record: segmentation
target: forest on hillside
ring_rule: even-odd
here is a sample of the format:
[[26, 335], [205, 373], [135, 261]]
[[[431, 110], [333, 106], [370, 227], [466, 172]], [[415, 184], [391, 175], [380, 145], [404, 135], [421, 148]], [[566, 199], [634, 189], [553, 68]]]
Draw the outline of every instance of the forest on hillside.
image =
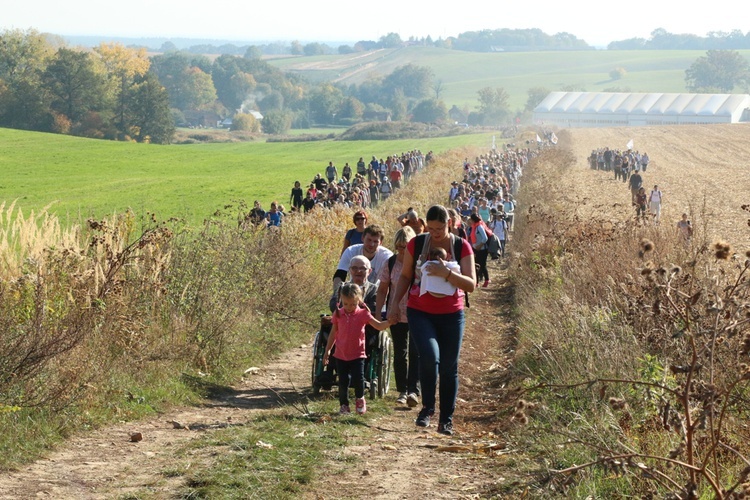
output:
[[[91, 48], [69, 46], [62, 38], [29, 30], [0, 31], [0, 127], [76, 135], [85, 137], [157, 143], [172, 143], [176, 127], [213, 128], [224, 126], [243, 132], [284, 135], [292, 128], [303, 129], [332, 126], [347, 127], [366, 121], [418, 122], [445, 128], [458, 124], [498, 127], [529, 119], [531, 110], [553, 89], [529, 84], [528, 98], [522, 108], [511, 110], [509, 92], [501, 86], [477, 87], [475, 105], [449, 108], [443, 98], [445, 87], [431, 67], [410, 61], [379, 71], [369, 70], [368, 77], [360, 83], [337, 83], [332, 80], [312, 82], [297, 74], [269, 65], [263, 47], [247, 46], [241, 55], [190, 52], [165, 44], [156, 53], [145, 48], [105, 42]], [[537, 29], [470, 32], [443, 41], [455, 49], [500, 50], [533, 46], [539, 50], [592, 49], [570, 34], [547, 35]], [[710, 50], [686, 71], [686, 87], [695, 92], [731, 92], [735, 86], [746, 88], [750, 79], [747, 58], [733, 50]], [[395, 49], [406, 44], [430, 43], [430, 39], [403, 42], [396, 33], [390, 33], [376, 42], [360, 42], [347, 50]], [[323, 51], [322, 44], [302, 46], [298, 41], [294, 52], [312, 56]], [[627, 72], [623, 67], [609, 71], [614, 82]], [[666, 33], [653, 37], [669, 39]], [[214, 48], [203, 46], [200, 50], [209, 51]]]
[[[361, 84], [310, 83], [300, 76], [282, 71], [266, 62], [257, 52], [248, 51], [242, 56], [224, 54], [217, 57], [174, 50], [149, 56], [145, 48], [126, 47], [116, 43], [102, 43], [92, 49], [70, 48], [62, 40], [33, 31], [9, 30], [0, 33], [0, 127], [76, 135], [85, 137], [159, 143], [171, 143], [176, 126], [199, 128], [225, 126], [253, 133], [284, 134], [291, 128], [309, 128], [315, 125], [350, 126], [363, 121], [413, 121], [440, 125], [448, 120], [466, 122], [469, 112], [460, 112], [460, 116], [452, 116], [443, 101], [437, 98], [433, 70], [411, 63], [397, 67], [387, 74], [374, 76]], [[487, 87], [478, 97], [479, 107], [470, 114], [474, 124], [499, 124], [505, 122], [510, 112], [507, 93]]]

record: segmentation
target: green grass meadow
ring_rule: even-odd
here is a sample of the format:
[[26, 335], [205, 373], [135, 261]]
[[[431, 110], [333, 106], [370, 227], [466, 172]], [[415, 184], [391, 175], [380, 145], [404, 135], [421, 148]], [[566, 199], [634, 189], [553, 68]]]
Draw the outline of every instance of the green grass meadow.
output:
[[[572, 86], [590, 91], [602, 91], [608, 88], [616, 87], [634, 92], [685, 92], [685, 71], [697, 58], [705, 55], [705, 51], [698, 50], [580, 51], [476, 53], [427, 47], [407, 47], [399, 49], [386, 49], [363, 54], [355, 54], [273, 59], [268, 61], [280, 68], [298, 73], [313, 81], [337, 80], [345, 84], [360, 83], [374, 75], [388, 75], [397, 67], [411, 63], [432, 68], [435, 81], [441, 81], [443, 86], [441, 97], [449, 108], [454, 105], [474, 109], [477, 104], [477, 90], [486, 87], [502, 87], [509, 93], [511, 110], [522, 109], [528, 96], [527, 90], [534, 87], [545, 87], [552, 91]], [[608, 72], [620, 66], [627, 72], [624, 78], [612, 81]], [[750, 59], [750, 50], [741, 50], [741, 54]]]
[[260, 200], [266, 209], [273, 199], [287, 206], [294, 181], [307, 183], [331, 161], [341, 169], [346, 161], [353, 167], [361, 156], [367, 161], [374, 155], [381, 157], [414, 149], [439, 153], [456, 147], [469, 146], [490, 147], [493, 134], [464, 135], [444, 138], [389, 141], [328, 141], [291, 143], [252, 143], [173, 145], [165, 146], [95, 140], [59, 135], [0, 129], [0, 202], [7, 208], [13, 201], [27, 217], [32, 209], [36, 214], [45, 207], [58, 216], [63, 224], [72, 224], [92, 217], [99, 218], [131, 209], [137, 214], [154, 213], [160, 218], [179, 217], [197, 225], [216, 210], [240, 200]]

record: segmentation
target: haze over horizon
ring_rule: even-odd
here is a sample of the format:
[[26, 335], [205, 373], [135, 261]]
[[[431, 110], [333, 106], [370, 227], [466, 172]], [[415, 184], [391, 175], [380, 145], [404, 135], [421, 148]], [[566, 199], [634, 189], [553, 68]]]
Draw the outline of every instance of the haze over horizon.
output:
[[704, 37], [709, 32], [730, 32], [738, 28], [738, 17], [726, 14], [737, 9], [737, 3], [726, 0], [712, 2], [710, 8], [699, 11], [645, 0], [633, 0], [613, 13], [602, 13], [601, 4], [585, 0], [574, 0], [566, 3], [549, 0], [538, 0], [531, 5], [518, 3], [488, 5], [482, 0], [466, 0], [460, 3], [460, 13], [455, 12], [450, 4], [443, 8], [393, 0], [384, 0], [373, 6], [364, 5], [354, 10], [351, 3], [338, 0], [323, 0], [315, 3], [298, 0], [266, 3], [231, 2], [222, 9], [206, 10], [205, 3], [194, 0], [132, 0], [116, 10], [97, 0], [28, 0], [4, 6], [0, 29], [33, 29], [63, 36], [91, 36], [133, 38], [177, 38], [237, 41], [343, 41], [376, 40], [393, 31], [405, 40], [411, 37], [447, 38], [466, 31], [538, 28], [548, 34], [567, 32], [593, 46], [606, 46], [609, 42], [636, 37], [648, 39], [655, 29], [662, 28], [671, 33], [689, 33]]

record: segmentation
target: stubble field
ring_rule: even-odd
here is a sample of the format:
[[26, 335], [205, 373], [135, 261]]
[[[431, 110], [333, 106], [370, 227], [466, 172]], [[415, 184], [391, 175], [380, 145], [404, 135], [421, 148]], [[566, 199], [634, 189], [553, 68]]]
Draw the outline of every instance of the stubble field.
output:
[[562, 142], [568, 146], [576, 158], [575, 167], [569, 171], [568, 177], [560, 180], [562, 186], [574, 193], [578, 206], [572, 208], [585, 215], [594, 211], [608, 211], [614, 220], [636, 216], [630, 201], [630, 192], [625, 182], [615, 180], [612, 172], [598, 171], [589, 168], [587, 159], [593, 149], [601, 147], [624, 150], [629, 140], [634, 140], [634, 149], [647, 153], [652, 161], [643, 176], [647, 194], [656, 184], [663, 193], [661, 226], [674, 228], [682, 213], [686, 212], [697, 227], [704, 224], [709, 240], [724, 239], [740, 251], [750, 249], [750, 233], [748, 229], [747, 214], [740, 207], [744, 204], [750, 204], [750, 126], [741, 124], [722, 125], [585, 129], [569, 129], [559, 133]]

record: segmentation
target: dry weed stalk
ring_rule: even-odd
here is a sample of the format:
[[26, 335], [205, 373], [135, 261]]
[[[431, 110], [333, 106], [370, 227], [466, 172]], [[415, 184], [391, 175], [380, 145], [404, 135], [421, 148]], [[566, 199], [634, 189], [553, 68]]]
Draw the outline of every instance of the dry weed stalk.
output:
[[156, 250], [170, 235], [162, 228], [148, 229], [136, 238], [132, 237], [132, 216], [127, 215], [108, 221], [89, 221], [91, 238], [87, 249], [82, 236], [71, 240], [69, 234], [59, 231], [59, 224], [53, 216], [44, 215], [40, 229], [31, 218], [19, 226], [20, 217], [14, 221], [14, 230], [6, 234], [6, 263], [26, 254], [25, 261], [20, 268], [7, 267], [6, 272], [12, 275], [0, 281], [0, 394], [2, 403], [19, 406], [51, 405], [58, 408], [68, 404], [81, 394], [94, 370], [101, 367], [101, 349], [90, 349], [91, 342], [112, 326], [120, 334], [109, 339], [112, 344], [119, 342], [128, 325], [139, 318], [130, 316], [119, 306], [153, 285], [165, 263], [164, 252]]
[[[584, 201], [549, 181], [564, 173], [564, 158], [551, 153], [534, 165], [542, 170], [525, 177], [522, 205], [528, 207], [520, 223], [514, 244], [523, 251], [519, 258], [529, 266], [517, 278], [524, 309], [521, 328], [528, 331], [518, 351], [527, 358], [525, 376], [544, 381], [528, 390], [550, 389], [588, 392], [592, 411], [611, 414], [620, 433], [611, 443], [574, 435], [576, 442], [595, 452], [598, 457], [584, 464], [556, 469], [558, 486], [565, 489], [576, 482], [576, 473], [588, 469], [607, 470], [634, 478], [647, 495], [659, 490], [669, 498], [692, 499], [709, 491], [717, 498], [742, 498], [750, 469], [747, 446], [750, 436], [742, 422], [750, 408], [748, 397], [750, 370], [750, 252], [738, 254], [726, 242], [706, 242], [708, 219], [704, 210], [699, 216], [693, 216], [697, 229], [691, 243], [686, 245], [671, 227], [654, 227], [618, 217], [619, 208]], [[633, 442], [621, 439], [633, 435]], [[741, 208], [750, 213], [750, 204]]]
[[[666, 457], [638, 452], [624, 453], [610, 452], [589, 463], [556, 471], [564, 476], [589, 467], [617, 465], [623, 472], [650, 472], [649, 478], [661, 483], [676, 498], [693, 499], [698, 497], [704, 483], [709, 485], [716, 498], [741, 498], [750, 468], [737, 472], [737, 462], [750, 467], [749, 458], [740, 450], [748, 437], [733, 422], [747, 410], [748, 358], [750, 350], [750, 259], [737, 259], [726, 264], [725, 243], [697, 249], [694, 265], [685, 273], [679, 266], [663, 265], [642, 274], [641, 282], [632, 286], [631, 313], [638, 318], [635, 326], [642, 339], [667, 344], [674, 354], [667, 358], [671, 375], [657, 380], [602, 378], [585, 382], [587, 388], [594, 384], [621, 385], [646, 388], [656, 400], [654, 411], [661, 430], [679, 441]], [[627, 399], [611, 397], [608, 402], [614, 411], [626, 411]], [[656, 341], [652, 335], [653, 331], [660, 332]], [[652, 465], [644, 465], [641, 461], [650, 461]]]

